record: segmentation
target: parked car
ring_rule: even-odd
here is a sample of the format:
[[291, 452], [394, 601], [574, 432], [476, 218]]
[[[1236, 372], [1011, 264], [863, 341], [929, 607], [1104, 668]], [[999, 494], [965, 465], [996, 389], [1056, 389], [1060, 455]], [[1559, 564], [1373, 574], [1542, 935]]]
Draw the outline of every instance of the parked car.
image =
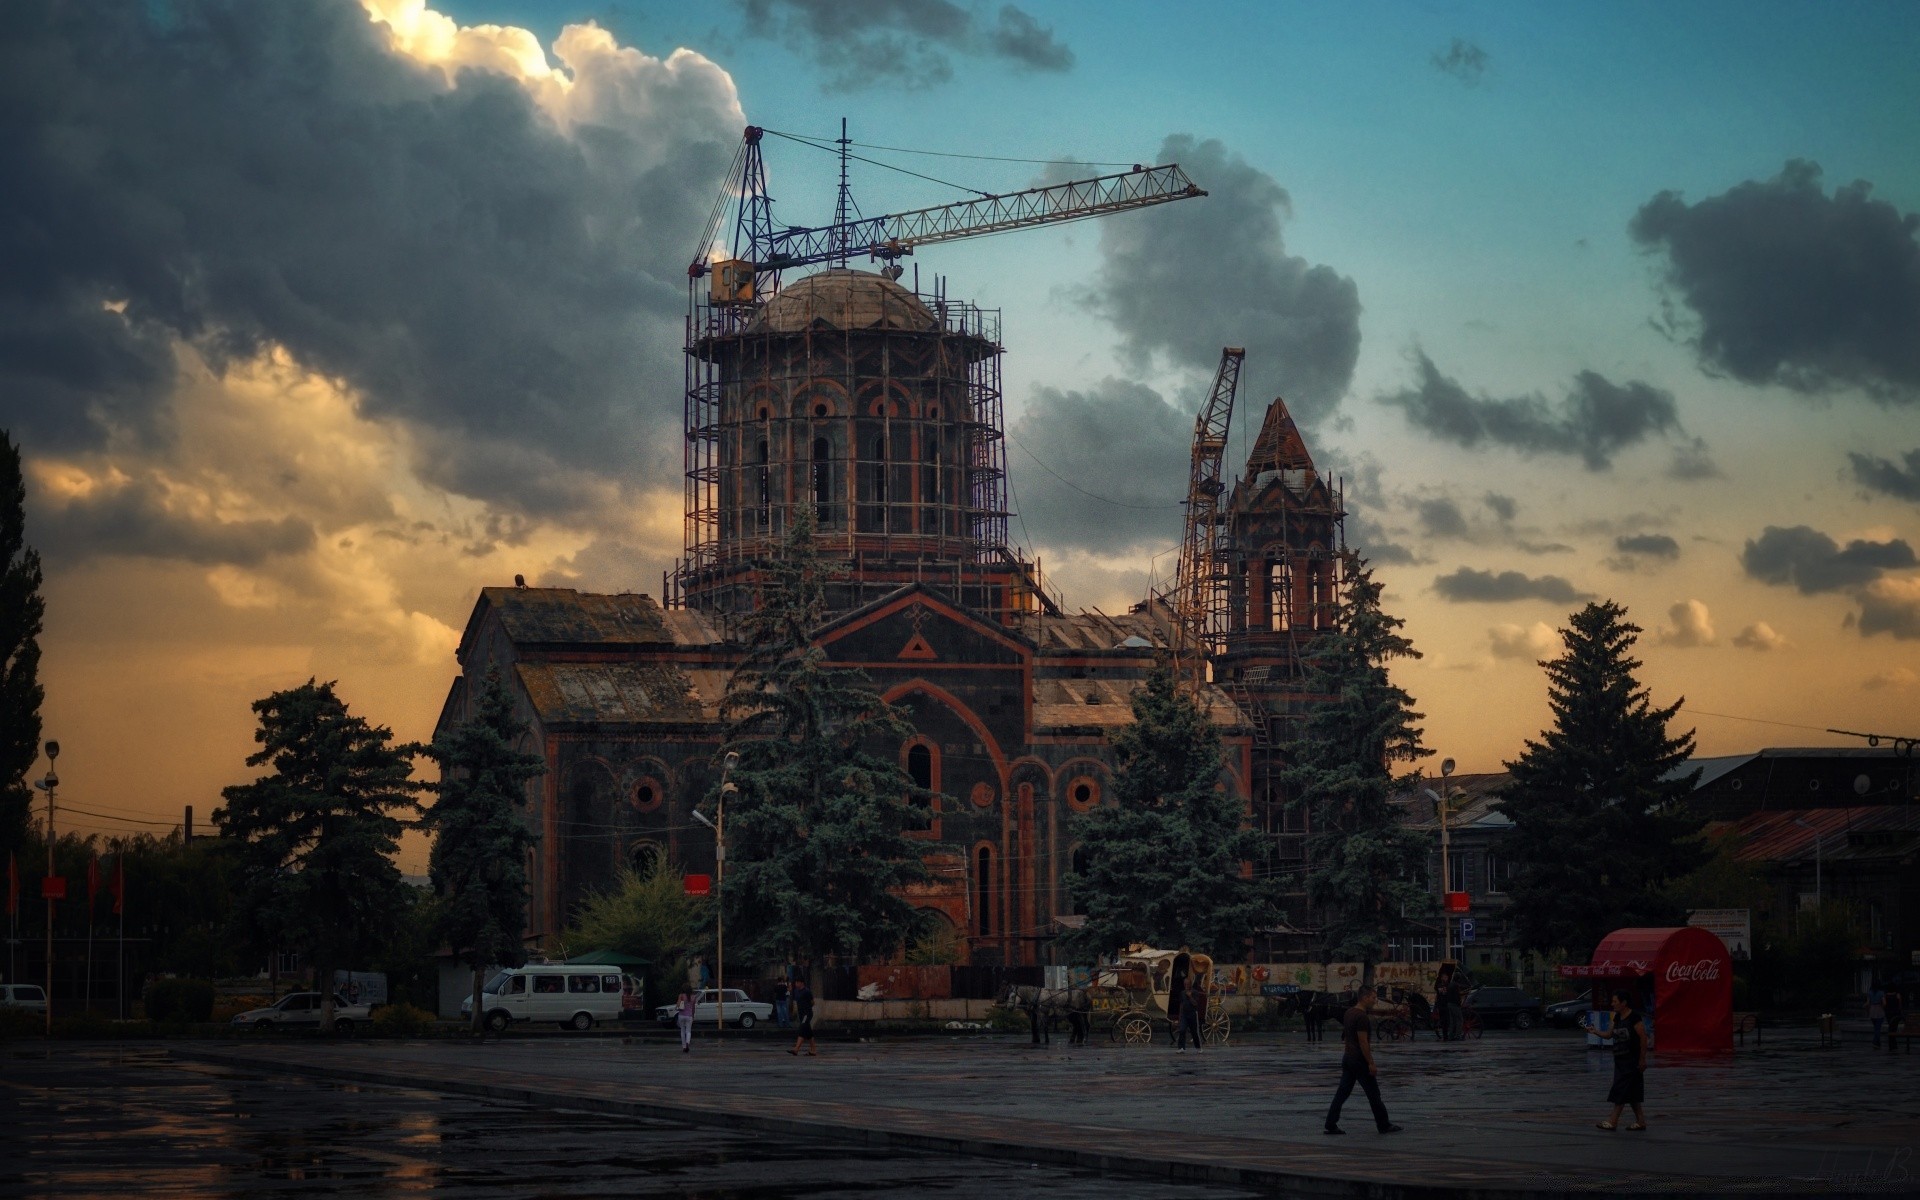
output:
[[[489, 1030], [502, 1031], [515, 1022], [553, 1022], [565, 1028], [584, 1031], [592, 1028], [597, 1021], [620, 1021], [630, 999], [644, 995], [644, 982], [611, 966], [600, 965], [539, 963], [503, 970], [487, 983], [483, 991], [484, 1020]], [[463, 1019], [471, 1019], [472, 996], [463, 997], [460, 1010]]]
[[1486, 1027], [1510, 1026], [1518, 1030], [1527, 1030], [1540, 1022], [1542, 1013], [1542, 1001], [1527, 994], [1519, 987], [1483, 987], [1473, 991], [1466, 1000]]
[[[770, 1003], [749, 999], [745, 992], [737, 989], [724, 989], [724, 1003], [726, 1020], [742, 1029], [751, 1029], [757, 1022], [773, 1020], [774, 1006]], [[716, 1025], [720, 1018], [720, 1002], [722, 993], [715, 989], [703, 989], [696, 996], [695, 1027]], [[656, 1008], [656, 1017], [661, 1023], [672, 1024], [676, 1016], [676, 1005], [668, 1004]]]
[[43, 1014], [47, 1008], [46, 996], [41, 986], [33, 984], [0, 984], [0, 1008], [16, 1008]]
[[[296, 992], [284, 997], [271, 1006], [242, 1012], [231, 1018], [230, 1025], [260, 1029], [313, 1026], [317, 1028], [323, 1012], [322, 995], [317, 992]], [[349, 1032], [355, 1025], [369, 1023], [373, 1006], [348, 1004], [344, 997], [336, 993], [334, 997], [334, 1028], [336, 1032]]]
[[1584, 990], [1575, 997], [1546, 1006], [1543, 1011], [1543, 1018], [1548, 1025], [1561, 1028], [1578, 1028], [1591, 1008], [1591, 989]]

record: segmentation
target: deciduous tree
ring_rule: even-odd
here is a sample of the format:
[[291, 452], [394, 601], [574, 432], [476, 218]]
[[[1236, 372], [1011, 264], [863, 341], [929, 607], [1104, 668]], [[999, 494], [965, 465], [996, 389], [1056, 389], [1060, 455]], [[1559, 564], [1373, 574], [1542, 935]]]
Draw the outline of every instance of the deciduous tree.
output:
[[1693, 750], [1693, 732], [1669, 737], [1668, 726], [1685, 701], [1658, 709], [1633, 674], [1642, 664], [1629, 655], [1641, 629], [1628, 621], [1625, 608], [1611, 601], [1588, 604], [1560, 631], [1565, 649], [1558, 658], [1543, 662], [1554, 724], [1509, 767], [1514, 781], [1501, 793], [1501, 807], [1515, 825], [1502, 844], [1516, 871], [1510, 887], [1517, 945], [1537, 951], [1564, 950], [1583, 957], [1613, 928], [1677, 923], [1685, 914], [1666, 885], [1705, 862], [1709, 854], [1695, 837], [1704, 822], [1689, 812], [1686, 802], [1699, 772], [1682, 769]]
[[37, 678], [40, 655], [37, 639], [42, 630], [45, 603], [40, 594], [42, 578], [39, 556], [25, 541], [25, 493], [20, 454], [10, 435], [0, 431], [0, 853], [22, 848], [27, 831], [32, 792], [25, 778], [40, 756], [42, 686]]
[[248, 766], [270, 765], [271, 771], [251, 783], [223, 788], [226, 805], [214, 814], [223, 835], [241, 842], [240, 909], [251, 941], [265, 949], [297, 949], [312, 968], [324, 1001], [323, 1027], [332, 1023], [332, 973], [378, 945], [409, 900], [393, 856], [420, 787], [411, 780], [409, 750], [392, 744], [392, 732], [351, 714], [331, 683], [310, 681], [301, 686], [269, 695], [251, 705], [260, 718], [255, 739], [263, 748], [246, 759]]
[[664, 861], [659, 859], [644, 873], [624, 868], [614, 889], [588, 894], [575, 911], [573, 927], [563, 937], [569, 953], [609, 950], [647, 960], [646, 980], [649, 996], [671, 998], [675, 984], [686, 979], [684, 965], [695, 951], [710, 948], [714, 932], [712, 911], [707, 898], [686, 895], [680, 874]]
[[1218, 732], [1191, 695], [1178, 691], [1172, 673], [1163, 664], [1132, 697], [1134, 720], [1113, 737], [1117, 765], [1108, 802], [1074, 820], [1086, 869], [1067, 874], [1067, 886], [1086, 922], [1062, 941], [1082, 955], [1104, 955], [1134, 942], [1190, 949], [1238, 958], [1247, 938], [1281, 918], [1277, 880], [1252, 875], [1248, 865], [1259, 858], [1259, 836], [1246, 826], [1246, 802], [1222, 786], [1223, 751]]
[[778, 555], [763, 563], [759, 605], [741, 621], [747, 655], [730, 680], [721, 711], [728, 724], [725, 749], [739, 756], [729, 778], [738, 791], [726, 797], [725, 827], [728, 853], [721, 899], [727, 929], [746, 958], [817, 960], [827, 955], [870, 956], [892, 953], [914, 928], [914, 913], [900, 889], [926, 877], [919, 850], [905, 835], [917, 806], [932, 799], [900, 766], [896, 750], [913, 729], [897, 710], [883, 702], [863, 672], [833, 667], [810, 637], [824, 618], [826, 584], [836, 568], [816, 551], [810, 519], [804, 509], [784, 537]]
[[1432, 753], [1421, 745], [1421, 718], [1407, 692], [1393, 683], [1388, 669], [1394, 661], [1422, 657], [1400, 630], [1405, 622], [1383, 611], [1381, 589], [1362, 559], [1351, 560], [1349, 584], [1335, 614], [1335, 628], [1318, 641], [1309, 661], [1305, 691], [1320, 698], [1309, 704], [1280, 776], [1291, 803], [1309, 815], [1307, 897], [1324, 930], [1324, 949], [1336, 960], [1361, 962], [1368, 981], [1389, 937], [1429, 911], [1430, 899], [1422, 880], [1427, 850], [1425, 839], [1403, 827], [1389, 798], [1418, 775], [1396, 776], [1396, 765], [1411, 765]]
[[514, 701], [496, 668], [488, 669], [468, 719], [440, 731], [420, 752], [440, 766], [441, 780], [428, 788], [437, 796], [420, 823], [434, 836], [428, 868], [438, 902], [433, 906], [430, 927], [472, 969], [472, 1020], [475, 1033], [482, 1029], [484, 971], [490, 964], [517, 966], [522, 962], [528, 891], [527, 859], [534, 840], [524, 814], [526, 784], [546, 771], [541, 756], [517, 749], [528, 728], [515, 714]]

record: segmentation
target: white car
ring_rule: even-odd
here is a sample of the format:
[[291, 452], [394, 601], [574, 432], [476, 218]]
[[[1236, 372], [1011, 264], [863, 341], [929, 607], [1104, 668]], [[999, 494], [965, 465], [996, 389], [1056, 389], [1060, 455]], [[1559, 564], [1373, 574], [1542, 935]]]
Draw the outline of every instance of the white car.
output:
[[[724, 989], [724, 993], [710, 988], [701, 990], [696, 996], [695, 1028], [718, 1024], [723, 997], [726, 1021], [742, 1029], [752, 1029], [757, 1022], [773, 1020], [774, 1006], [770, 1003], [749, 999], [745, 992], [737, 989]], [[675, 1004], [661, 1005], [656, 1010], [657, 1021], [670, 1025], [676, 1020], [677, 1010]]]
[[15, 1008], [44, 1014], [47, 1008], [46, 996], [41, 986], [34, 984], [0, 984], [0, 1008]]
[[[239, 1013], [232, 1018], [230, 1025], [263, 1029], [309, 1026], [318, 1027], [322, 1014], [322, 995], [317, 992], [296, 992], [284, 997], [272, 1006]], [[352, 1005], [336, 992], [334, 999], [334, 1028], [336, 1032], [349, 1032], [355, 1025], [370, 1022], [372, 1009], [370, 1005]]]

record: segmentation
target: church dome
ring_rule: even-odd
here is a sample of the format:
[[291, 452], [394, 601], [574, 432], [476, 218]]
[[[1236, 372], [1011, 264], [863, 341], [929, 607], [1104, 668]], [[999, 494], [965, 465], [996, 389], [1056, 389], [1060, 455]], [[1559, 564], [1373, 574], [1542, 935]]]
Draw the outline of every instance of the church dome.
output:
[[911, 291], [878, 274], [848, 269], [828, 269], [805, 277], [783, 287], [763, 308], [746, 330], [747, 334], [794, 333], [821, 326], [839, 330], [892, 330], [934, 333], [942, 328], [938, 319]]

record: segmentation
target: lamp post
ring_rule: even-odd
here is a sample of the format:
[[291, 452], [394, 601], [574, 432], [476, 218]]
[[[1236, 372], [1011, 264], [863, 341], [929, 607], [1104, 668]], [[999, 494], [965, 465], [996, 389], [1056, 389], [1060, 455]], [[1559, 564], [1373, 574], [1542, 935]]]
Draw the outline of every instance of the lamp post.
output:
[[[45, 751], [49, 761], [49, 769], [44, 779], [35, 782], [34, 786], [47, 793], [47, 866], [45, 876], [49, 886], [55, 872], [55, 793], [59, 782], [54, 767], [60, 749], [58, 741], [49, 740], [45, 744]], [[46, 996], [45, 1027], [47, 1035], [51, 1036], [53, 1001], [54, 949], [54, 898], [48, 894], [43, 896], [46, 909]], [[43, 886], [43, 892], [47, 892], [49, 887]]]
[[716, 956], [715, 971], [716, 993], [716, 1033], [723, 1033], [725, 1025], [724, 978], [724, 937], [723, 898], [725, 863], [724, 818], [725, 801], [729, 793], [737, 793], [738, 789], [729, 779], [730, 772], [740, 759], [738, 753], [730, 751], [723, 758], [722, 772], [714, 820], [710, 821], [697, 809], [693, 810], [693, 817], [713, 829], [715, 833], [716, 866], [714, 892], [716, 916]]
[[1450, 879], [1450, 850], [1448, 813], [1451, 791], [1447, 781], [1455, 769], [1455, 760], [1449, 757], [1441, 762], [1442, 789], [1439, 794], [1428, 788], [1422, 790], [1434, 801], [1440, 825], [1441, 855], [1439, 886], [1442, 902], [1442, 958], [1445, 962], [1451, 954], [1451, 917], [1447, 907]]
[[1823, 836], [1820, 830], [1801, 818], [1791, 818], [1792, 823], [1813, 832], [1816, 838], [1816, 909], [1823, 905], [1822, 869], [1823, 855]]

